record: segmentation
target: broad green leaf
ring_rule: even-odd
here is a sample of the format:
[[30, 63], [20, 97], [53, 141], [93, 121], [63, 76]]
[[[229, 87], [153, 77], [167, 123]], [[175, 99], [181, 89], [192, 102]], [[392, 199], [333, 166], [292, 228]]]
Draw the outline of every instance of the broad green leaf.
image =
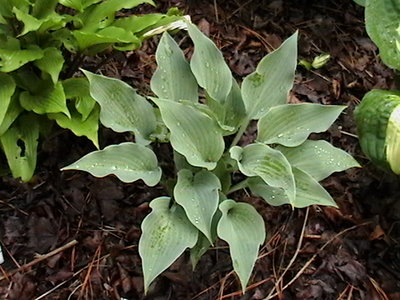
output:
[[8, 162], [11, 171], [14, 178], [21, 178], [22, 181], [28, 181], [32, 178], [36, 166], [37, 154], [37, 149], [39, 133], [39, 125], [38, 120], [34, 114], [26, 114], [19, 117], [17, 121], [0, 137], [0, 141]]
[[209, 171], [203, 170], [195, 174], [194, 174], [189, 170], [184, 169], [178, 172], [178, 179], [174, 191], [174, 197], [177, 203], [183, 207], [187, 216], [193, 225], [196, 227], [209, 239], [210, 243], [214, 243], [211, 234], [211, 225], [213, 217], [218, 208], [219, 196], [219, 190], [222, 188], [218, 177]]
[[17, 118], [19, 115], [23, 110], [23, 109], [19, 104], [19, 100], [18, 102], [19, 95], [17, 91], [12, 97], [5, 114], [3, 118], [2, 122], [0, 122], [0, 136], [2, 136], [8, 129], [11, 125]]
[[345, 106], [327, 105], [305, 103], [300, 104], [289, 104], [276, 106], [270, 109], [266, 115], [259, 120], [258, 125], [258, 133], [257, 140], [262, 143], [271, 144], [275, 143], [290, 147], [294, 147], [303, 143], [311, 133], [316, 133], [326, 131], [332, 124], [346, 107]]
[[62, 81], [63, 88], [65, 93], [66, 99], [75, 99], [75, 107], [80, 114], [82, 115], [81, 119], [83, 121], [87, 119], [93, 110], [97, 102], [90, 96], [90, 88], [89, 83], [86, 77], [81, 77], [79, 78], [70, 78], [66, 80]]
[[157, 158], [152, 150], [142, 145], [129, 142], [108, 146], [101, 150], [91, 152], [72, 164], [65, 167], [61, 170], [80, 170], [88, 172], [94, 176], [99, 177], [107, 176], [112, 174], [124, 182], [132, 182], [141, 179], [149, 186], [154, 186], [159, 183], [161, 176], [161, 170], [158, 166]]
[[293, 172], [296, 185], [296, 196], [294, 202], [290, 201], [282, 189], [269, 186], [263, 181], [258, 178], [250, 178], [248, 181], [249, 188], [254, 194], [261, 197], [271, 205], [277, 206], [278, 205], [289, 204], [293, 207], [297, 208], [301, 208], [313, 205], [323, 205], [337, 207], [337, 205], [327, 191], [312, 177], [306, 173], [296, 168], [293, 168]]
[[67, 7], [69, 7], [79, 11], [82, 12], [88, 7], [91, 5], [103, 1], [101, 0], [59, 0], [58, 2], [63, 5]]
[[278, 150], [282, 152], [288, 160], [291, 165], [299, 169], [313, 177], [315, 180], [319, 181], [324, 179], [333, 173], [343, 171], [349, 168], [356, 167], [361, 167], [352, 156], [340, 149], [323, 140], [316, 141], [310, 140], [306, 140], [302, 145], [293, 148], [291, 147], [278, 146]]
[[154, 279], [166, 269], [184, 252], [186, 248], [190, 248], [195, 245], [198, 237], [198, 231], [190, 222], [187, 218], [183, 209], [179, 206], [175, 204], [170, 208], [170, 197], [160, 197], [151, 201], [150, 205], [152, 212], [142, 221], [142, 235], [139, 242], [139, 253], [142, 260], [142, 266], [144, 278], [144, 285], [145, 293], [147, 293], [149, 286]]
[[86, 10], [82, 16], [82, 20], [84, 24], [82, 28], [83, 31], [93, 31], [104, 28], [108, 26], [113, 22], [114, 16], [116, 12], [122, 9], [130, 9], [135, 7], [141, 4], [146, 3], [154, 5], [154, 2], [151, 0], [123, 0], [125, 1], [117, 0], [109, 0], [92, 6], [91, 9]]
[[15, 8], [14, 6], [13, 11], [17, 19], [18, 20], [24, 24], [24, 26], [23, 31], [18, 36], [22, 36], [29, 32], [34, 31], [36, 31], [42, 24], [44, 20], [40, 20], [36, 18], [27, 12], [20, 10], [16, 7]]
[[243, 292], [245, 291], [248, 282], [256, 260], [257, 258], [260, 245], [264, 242], [266, 235], [264, 222], [262, 218], [251, 204], [243, 203], [239, 203], [232, 200], [225, 200], [220, 204], [219, 208], [222, 212], [222, 216], [218, 224], [217, 232], [219, 237], [229, 243], [230, 255], [233, 262], [233, 267], [240, 280]]
[[243, 81], [242, 86], [242, 94], [248, 117], [251, 119], [259, 119], [266, 114], [269, 109], [274, 106], [287, 103], [288, 94], [293, 85], [295, 71], [297, 64], [297, 41], [298, 33], [296, 32], [283, 43], [280, 47], [263, 58], [258, 65], [255, 71], [247, 76]]
[[150, 27], [154, 27], [152, 26], [155, 25], [161, 20], [166, 17], [164, 14], [146, 14], [144, 15], [132, 15], [122, 18], [116, 19], [112, 24], [112, 26], [124, 28], [124, 29], [136, 34], [141, 32]]
[[163, 121], [170, 131], [170, 141], [175, 151], [185, 156], [188, 162], [194, 166], [207, 168], [209, 170], [214, 169], [224, 150], [224, 142], [221, 130], [216, 121], [191, 103], [178, 102], [169, 100], [155, 99], [154, 100], [160, 110]]
[[118, 43], [127, 43], [131, 44], [134, 43], [140, 45], [141, 42], [136, 36], [122, 28], [110, 26], [96, 32], [88, 32], [81, 30], [77, 30], [71, 31], [76, 40], [78, 44], [80, 50], [82, 51], [92, 46], [97, 45], [109, 44]]
[[44, 56], [44, 51], [37, 46], [33, 46], [29, 49], [20, 50], [10, 49], [5, 49], [7, 48], [0, 49], [0, 71], [7, 73], [15, 70], [26, 64], [26, 63], [40, 59]]
[[188, 26], [188, 32], [194, 44], [194, 52], [190, 62], [190, 66], [193, 73], [196, 78], [199, 85], [204, 88], [209, 96], [215, 100], [220, 102], [224, 102], [232, 87], [232, 75], [230, 70], [223, 57], [221, 52], [211, 40], [207, 37], [194, 25], [189, 23]]
[[130, 131], [134, 132], [137, 138], [142, 139], [148, 139], [149, 135], [156, 129], [156, 119], [153, 107], [145, 98], [137, 94], [135, 90], [123, 81], [91, 73], [87, 71], [83, 71], [90, 83], [90, 95], [98, 102], [101, 107], [100, 118], [101, 122], [104, 126], [108, 127], [117, 132], [123, 132]]
[[60, 127], [65, 128], [70, 130], [77, 136], [86, 136], [90, 140], [91, 140], [96, 147], [99, 148], [98, 139], [99, 115], [99, 108], [97, 105], [95, 110], [94, 108], [89, 116], [83, 120], [81, 114], [75, 110], [71, 110], [71, 118], [69, 118], [64, 114], [60, 113], [54, 114], [48, 114], [48, 117], [55, 120]]
[[400, 70], [400, 0], [390, 0], [386, 1], [378, 0], [367, 0], [365, 8], [365, 19], [366, 29], [369, 36], [379, 48], [380, 55], [384, 63], [391, 68]]
[[354, 0], [354, 2], [355, 2], [359, 5], [361, 6], [365, 6], [366, 4], [366, 0]]
[[12, 96], [13, 95], [15, 91], [16, 85], [12, 77], [9, 75], [2, 73], [0, 73], [0, 124], [2, 123], [5, 116], [7, 112], [7, 110], [11, 102]]
[[151, 89], [159, 98], [171, 100], [189, 100], [194, 102], [198, 102], [198, 86], [196, 80], [191, 71], [189, 64], [186, 60], [182, 51], [172, 37], [166, 32], [162, 36], [156, 51], [156, 59], [158, 66], [151, 79]]
[[231, 157], [237, 161], [240, 171], [247, 176], [258, 176], [264, 180], [269, 186], [283, 188], [287, 196], [293, 203], [295, 199], [295, 182], [290, 163], [280, 151], [271, 148], [266, 145], [257, 143], [258, 144], [251, 144], [243, 148], [236, 146], [232, 147], [230, 150]]
[[241, 94], [240, 88], [234, 78], [232, 78], [232, 87], [230, 92], [227, 97], [225, 102], [221, 103], [211, 98], [208, 99], [207, 104], [210, 108], [215, 114], [218, 122], [222, 129], [226, 130], [230, 134], [234, 133], [242, 123], [246, 115], [244, 104], [242, 99]]
[[386, 131], [386, 157], [392, 171], [396, 174], [400, 174], [400, 104], [391, 113], [388, 121], [388, 125]]
[[56, 7], [59, 1], [57, 0], [36, 0], [34, 3], [32, 11], [32, 16], [41, 19], [45, 18], [51, 14], [54, 13]]
[[57, 83], [59, 75], [61, 71], [64, 64], [64, 59], [62, 54], [60, 50], [54, 47], [49, 47], [44, 50], [44, 54], [43, 58], [40, 59], [35, 61], [34, 64], [42, 71], [50, 75], [53, 82], [55, 84]]
[[33, 111], [38, 114], [55, 113], [61, 112], [70, 117], [69, 111], [67, 107], [66, 100], [63, 88], [61, 82], [57, 82], [55, 86], [48, 87], [42, 91], [38, 94], [31, 94], [28, 92], [22, 92], [20, 96], [20, 103], [23, 108], [29, 111]]

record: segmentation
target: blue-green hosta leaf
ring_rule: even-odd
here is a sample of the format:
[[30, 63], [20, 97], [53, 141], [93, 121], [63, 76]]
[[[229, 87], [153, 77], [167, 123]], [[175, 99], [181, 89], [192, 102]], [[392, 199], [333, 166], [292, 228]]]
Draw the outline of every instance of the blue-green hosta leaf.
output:
[[345, 108], [345, 106], [327, 105], [305, 103], [300, 104], [289, 104], [276, 106], [270, 109], [266, 115], [259, 120], [258, 125], [258, 133], [257, 140], [262, 143], [271, 144], [275, 143], [290, 147], [294, 147], [303, 143], [312, 132], [316, 133], [326, 131]]
[[230, 134], [235, 133], [238, 128], [242, 123], [246, 116], [246, 112], [241, 94], [240, 88], [236, 81], [232, 78], [233, 81], [231, 90], [227, 97], [225, 102], [222, 103], [210, 98], [208, 99], [207, 104], [210, 108], [215, 114], [218, 122], [222, 129], [226, 130]]
[[65, 115], [61, 113], [53, 114], [48, 114], [48, 117], [55, 120], [60, 127], [65, 128], [70, 130], [77, 136], [86, 136], [90, 140], [91, 140], [96, 147], [99, 148], [98, 139], [99, 115], [99, 111], [100, 111], [98, 106], [95, 107], [87, 118], [83, 120], [81, 114], [75, 110], [71, 110], [71, 117], [69, 118]]
[[19, 117], [17, 121], [2, 135], [0, 136], [0, 140], [10, 168], [14, 178], [20, 178], [24, 181], [28, 181], [32, 178], [36, 166], [37, 154], [37, 149], [39, 133], [39, 122], [35, 115], [31, 114], [26, 114]]
[[84, 77], [79, 78], [70, 78], [66, 80], [62, 81], [63, 88], [65, 93], [66, 99], [75, 99], [75, 106], [76, 110], [80, 113], [82, 117], [81, 118], [84, 122], [89, 116], [93, 110], [97, 102], [90, 96], [90, 88], [88, 80]]
[[400, 69], [400, 33], [399, 29], [400, 25], [400, 0], [394, 0], [385, 1], [377, 0], [367, 0], [365, 8], [365, 20], [367, 33], [374, 42], [379, 48], [380, 55], [384, 63], [390, 67], [396, 69]]
[[123, 81], [94, 74], [88, 71], [83, 71], [90, 83], [90, 94], [101, 107], [100, 118], [101, 122], [104, 126], [108, 127], [117, 132], [123, 132], [130, 131], [135, 133], [137, 139], [148, 139], [150, 134], [156, 129], [156, 119], [153, 107], [145, 98], [137, 94], [135, 90]]
[[194, 166], [206, 168], [210, 170], [214, 169], [224, 150], [224, 142], [221, 129], [215, 120], [195, 106], [191, 103], [171, 101], [172, 100], [153, 99], [160, 109], [161, 115], [164, 122], [170, 131], [170, 141], [175, 151], [185, 156], [188, 162]]
[[61, 170], [80, 170], [88, 172], [94, 176], [99, 177], [107, 176], [112, 174], [124, 182], [132, 182], [141, 179], [149, 186], [155, 186], [160, 181], [161, 175], [161, 170], [158, 166], [157, 158], [152, 150], [142, 145], [129, 142], [108, 146], [101, 150], [91, 152], [72, 164], [65, 167]]
[[34, 64], [42, 71], [50, 75], [53, 82], [55, 84], [57, 83], [59, 75], [62, 69], [64, 63], [64, 59], [62, 54], [60, 50], [54, 47], [49, 47], [44, 50], [44, 54], [43, 58], [40, 59], [35, 61]]
[[178, 179], [174, 191], [174, 197], [177, 203], [183, 207], [187, 216], [194, 226], [196, 227], [209, 239], [210, 243], [214, 243], [211, 234], [211, 225], [213, 217], [218, 208], [219, 196], [219, 190], [222, 188], [218, 177], [209, 171], [203, 170], [195, 174], [194, 174], [189, 170], [184, 169], [178, 172]]
[[139, 242], [139, 253], [142, 260], [142, 266], [144, 277], [144, 288], [146, 293], [151, 282], [161, 273], [166, 269], [184, 252], [186, 248], [190, 248], [195, 245], [198, 237], [198, 231], [187, 218], [183, 209], [179, 206], [175, 204], [170, 208], [170, 197], [160, 197], [151, 201], [150, 205], [152, 212], [142, 221], [142, 235]]
[[15, 91], [16, 85], [12, 77], [9, 75], [2, 73], [0, 73], [0, 124], [2, 123], [5, 116], [7, 112], [7, 110], [11, 102], [12, 95], [13, 95]]
[[193, 73], [196, 78], [199, 85], [204, 88], [209, 96], [215, 100], [223, 103], [231, 90], [232, 82], [232, 75], [230, 70], [223, 57], [221, 52], [212, 41], [201, 32], [195, 25], [188, 23], [188, 32], [194, 44], [194, 52], [190, 62], [190, 66]]
[[240, 170], [244, 175], [253, 177], [254, 176], [258, 176], [270, 186], [284, 189], [285, 193], [292, 203], [295, 199], [295, 182], [290, 163], [280, 151], [271, 148], [266, 145], [257, 143], [258, 144], [251, 144], [243, 148], [236, 146], [232, 147], [230, 150], [231, 157], [237, 161]]
[[151, 89], [159, 98], [171, 100], [189, 100], [194, 102], [198, 102], [198, 86], [196, 80], [191, 71], [189, 64], [186, 60], [182, 51], [172, 37], [166, 32], [162, 36], [156, 51], [156, 59], [158, 66], [151, 79]]
[[5, 49], [7, 48], [0, 49], [0, 71], [7, 73], [15, 70], [19, 68], [29, 62], [37, 60], [42, 58], [44, 54], [43, 50], [36, 46], [34, 46], [29, 49], [20, 50], [12, 49]]
[[229, 199], [222, 202], [219, 207], [222, 213], [222, 216], [218, 224], [217, 232], [219, 237], [224, 240], [229, 244], [231, 258], [233, 262], [233, 268], [239, 277], [243, 292], [245, 290], [258, 255], [259, 248], [265, 240], [266, 235], [264, 222], [262, 218], [254, 208], [250, 204], [244, 203], [239, 203]]
[[303, 171], [312, 176], [315, 180], [319, 181], [324, 179], [333, 173], [343, 171], [349, 168], [356, 167], [361, 167], [354, 158], [346, 152], [338, 148], [323, 140], [315, 141], [311, 140], [307, 140], [299, 146], [292, 148], [281, 146], [277, 147], [285, 156], [287, 158], [291, 165]]
[[92, 46], [97, 45], [109, 44], [118, 43], [125, 43], [130, 44], [134, 43], [140, 45], [141, 41], [132, 33], [122, 28], [118, 27], [109, 26], [105, 28], [96, 32], [88, 32], [81, 30], [71, 31], [76, 40], [80, 50], [82, 51]]
[[57, 82], [54, 87], [49, 87], [42, 91], [38, 94], [33, 95], [26, 91], [21, 93], [20, 98], [20, 103], [23, 108], [29, 111], [33, 111], [38, 114], [55, 113], [61, 112], [70, 117], [69, 111], [67, 107], [66, 100], [63, 88], [61, 82]]
[[255, 71], [247, 76], [243, 81], [242, 86], [242, 94], [247, 113], [250, 119], [259, 119], [266, 114], [270, 108], [287, 102], [288, 94], [293, 85], [295, 71], [297, 64], [297, 40], [298, 34], [296, 32], [283, 43], [280, 47], [263, 58], [258, 65]]
[[312, 177], [306, 173], [296, 168], [293, 168], [293, 172], [296, 185], [296, 196], [294, 201], [290, 201], [284, 191], [280, 188], [271, 187], [258, 178], [250, 178], [247, 182], [252, 193], [263, 198], [268, 204], [275, 206], [286, 204], [290, 204], [292, 207], [301, 208], [313, 205], [323, 205], [337, 207], [337, 205], [327, 191]]
[[122, 9], [130, 9], [135, 7], [141, 4], [146, 3], [153, 5], [155, 3], [151, 0], [125, 0], [123, 1], [119, 0], [109, 0], [93, 6], [84, 12], [80, 17], [84, 25], [81, 30], [89, 32], [90, 31], [94, 32], [98, 29], [105, 28], [110, 25], [113, 21], [116, 12]]
[[12, 97], [5, 114], [3, 118], [2, 122], [0, 122], [0, 136], [2, 136], [8, 129], [11, 125], [17, 118], [19, 115], [23, 110], [23, 109], [20, 105], [18, 100], [19, 96], [18, 93], [17, 93], [12, 96]]

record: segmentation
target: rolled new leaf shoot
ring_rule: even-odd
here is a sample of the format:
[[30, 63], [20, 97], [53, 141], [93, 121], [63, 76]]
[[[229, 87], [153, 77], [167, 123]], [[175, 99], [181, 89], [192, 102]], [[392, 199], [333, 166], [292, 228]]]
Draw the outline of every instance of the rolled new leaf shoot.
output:
[[114, 175], [122, 181], [125, 182], [132, 182], [141, 179], [149, 186], [154, 186], [159, 183], [161, 176], [161, 170], [158, 166], [157, 158], [152, 150], [140, 144], [128, 143], [124, 143], [117, 145], [112, 145], [100, 150], [92, 152], [83, 157], [74, 163], [63, 168], [62, 170], [80, 170], [85, 171], [97, 177], [102, 177], [110, 175]]

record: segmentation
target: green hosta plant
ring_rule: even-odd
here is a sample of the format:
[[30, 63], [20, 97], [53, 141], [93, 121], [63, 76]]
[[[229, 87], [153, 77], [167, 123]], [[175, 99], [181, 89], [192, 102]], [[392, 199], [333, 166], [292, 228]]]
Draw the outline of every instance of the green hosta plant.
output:
[[124, 17], [117, 17], [117, 13], [122, 9], [130, 9], [144, 3], [155, 5], [151, 0], [0, 0], [0, 145], [4, 152], [13, 175], [27, 181], [32, 177], [36, 164], [37, 142], [41, 129], [48, 126], [48, 119], [55, 120], [59, 126], [69, 129], [78, 136], [86, 136], [98, 147], [97, 134], [100, 108], [89, 94], [89, 84], [85, 78], [71, 78], [86, 55], [94, 55], [108, 49], [133, 50], [139, 47], [144, 38], [156, 33], [159, 28], [180, 20], [179, 16], [161, 14], [135, 15]]
[[[310, 133], [326, 131], [345, 107], [314, 104], [286, 104], [289, 92], [292, 87], [297, 60], [297, 32], [285, 41], [282, 46], [262, 59], [254, 72], [245, 78], [240, 86], [233, 77], [222, 55], [213, 42], [199, 31], [196, 26], [188, 23], [188, 33], [194, 44], [194, 52], [189, 63], [173, 38], [166, 33], [162, 36], [156, 54], [158, 66], [151, 80], [151, 88], [156, 97], [143, 97], [122, 81], [84, 71], [90, 86], [90, 94], [100, 107], [100, 119], [103, 124], [117, 132], [124, 131], [134, 132], [136, 142], [109, 146], [101, 150], [90, 153], [68, 166], [63, 170], [83, 170], [99, 177], [113, 174], [126, 183], [141, 179], [150, 187], [160, 183], [164, 185], [169, 194], [151, 201], [150, 206], [152, 210], [143, 222], [139, 248], [143, 268], [145, 291], [156, 277], [167, 268], [189, 247], [193, 267], [206, 251], [218, 238], [228, 242], [234, 268], [245, 291], [260, 248], [266, 237], [264, 220], [252, 205], [231, 199], [233, 192], [245, 187], [272, 205], [288, 204], [292, 207], [303, 207], [315, 204], [337, 206], [330, 195], [318, 182], [332, 173], [359, 165], [350, 155], [324, 141], [308, 140]], [[168, 178], [163, 173], [153, 147], [158, 143], [170, 143], [173, 150], [175, 176]], [[246, 145], [237, 145], [252, 120], [257, 121], [258, 131], [256, 140]], [[233, 180], [233, 174], [241, 174], [241, 181]]]
[[[400, 91], [372, 90], [364, 96], [361, 103], [355, 111], [355, 115], [360, 142], [361, 147], [364, 153], [377, 165], [400, 175], [400, 115], [399, 111], [400, 97]], [[367, 32], [371, 39], [375, 42], [379, 49], [382, 60], [386, 65], [400, 71], [400, 0], [391, 0], [387, 1], [373, 0], [366, 0], [362, 3], [356, 2], [365, 6], [365, 20]]]

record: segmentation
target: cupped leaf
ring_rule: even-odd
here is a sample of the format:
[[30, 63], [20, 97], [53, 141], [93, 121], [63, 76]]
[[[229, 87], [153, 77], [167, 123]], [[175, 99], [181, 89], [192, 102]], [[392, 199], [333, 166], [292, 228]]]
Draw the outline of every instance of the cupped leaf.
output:
[[102, 177], [113, 174], [123, 182], [132, 182], [141, 179], [149, 186], [155, 186], [161, 180], [161, 170], [158, 166], [157, 158], [152, 150], [140, 144], [137, 144], [128, 142], [116, 145], [112, 145], [100, 150], [91, 152], [72, 164], [61, 169], [64, 170], [80, 170], [88, 172], [94, 176], [98, 177]]
[[7, 112], [7, 110], [11, 102], [12, 96], [13, 95], [15, 91], [16, 85], [12, 77], [9, 75], [2, 73], [0, 73], [0, 124], [2, 123], [5, 116]]
[[312, 176], [315, 180], [319, 181], [324, 179], [333, 173], [342, 171], [354, 167], [361, 167], [354, 158], [346, 152], [336, 147], [325, 141], [321, 140], [320, 141], [306, 140], [302, 145], [293, 148], [291, 147], [278, 146], [277, 149], [283, 153], [291, 165], [303, 171]]
[[218, 224], [217, 230], [218, 236], [229, 244], [230, 253], [234, 269], [239, 277], [243, 291], [245, 291], [248, 282], [257, 257], [260, 245], [264, 242], [266, 235], [264, 222], [262, 218], [250, 204], [244, 203], [238, 203], [229, 199], [222, 202], [219, 207], [222, 213], [222, 216]]
[[198, 231], [187, 218], [183, 209], [177, 205], [173, 205], [170, 209], [170, 198], [166, 197], [161, 197], [153, 200], [150, 204], [152, 211], [142, 222], [142, 235], [139, 242], [139, 253], [142, 260], [142, 266], [144, 278], [144, 288], [146, 293], [151, 282], [161, 273], [166, 269], [183, 253], [185, 249], [193, 247], [196, 243], [198, 236]]
[[100, 116], [100, 120], [103, 125], [117, 132], [121, 132], [130, 131], [134, 132], [137, 137], [144, 139], [148, 139], [150, 134], [156, 129], [156, 119], [153, 107], [145, 98], [137, 94], [135, 90], [123, 81], [94, 74], [88, 71], [83, 71], [90, 83], [90, 94], [99, 104], [101, 108]]
[[365, 8], [365, 20], [367, 33], [377, 46], [378, 46], [381, 58], [385, 64], [392, 68], [400, 70], [400, 33], [399, 29], [400, 25], [400, 0], [394, 0], [384, 1], [378, 0], [367, 0]]
[[63, 88], [65, 93], [66, 99], [72, 99], [76, 100], [75, 105], [76, 110], [81, 114], [82, 121], [86, 120], [92, 112], [96, 105], [96, 101], [90, 96], [90, 88], [88, 80], [84, 76], [79, 78], [70, 78], [66, 80], [62, 81]]
[[12, 97], [4, 116], [2, 121], [0, 124], [0, 137], [4, 134], [17, 118], [23, 110], [18, 101], [19, 95], [17, 91]]
[[268, 203], [274, 206], [286, 204], [290, 204], [292, 207], [301, 208], [313, 205], [321, 205], [337, 207], [337, 205], [327, 191], [312, 177], [306, 173], [296, 168], [293, 168], [293, 172], [296, 185], [296, 196], [294, 201], [290, 201], [283, 189], [270, 186], [258, 178], [250, 178], [248, 181], [248, 185], [252, 193], [263, 198]]
[[39, 121], [35, 115], [31, 114], [25, 114], [20, 116], [4, 134], [0, 136], [0, 141], [8, 162], [11, 171], [14, 178], [20, 177], [22, 181], [28, 181], [32, 178], [36, 166], [37, 154], [37, 149], [39, 133]]
[[250, 119], [259, 119], [266, 114], [269, 109], [274, 106], [287, 103], [288, 94], [293, 85], [295, 71], [297, 64], [297, 43], [298, 33], [296, 32], [290, 37], [277, 49], [269, 54], [261, 60], [254, 72], [250, 74], [243, 80], [242, 87], [242, 95], [246, 108], [247, 114]]
[[90, 114], [87, 118], [83, 120], [81, 114], [75, 110], [71, 110], [71, 117], [69, 118], [65, 115], [61, 113], [55, 114], [48, 114], [48, 117], [55, 120], [60, 127], [65, 128], [70, 130], [77, 136], [85, 136], [92, 141], [96, 148], [99, 148], [98, 139], [99, 115], [99, 107], [97, 106]]
[[284, 189], [285, 193], [290, 200], [290, 202], [294, 202], [295, 198], [295, 182], [290, 163], [280, 151], [271, 148], [266, 145], [257, 143], [258, 144], [251, 144], [243, 148], [236, 146], [232, 147], [230, 150], [231, 157], [237, 161], [240, 170], [244, 175], [253, 177], [254, 176], [258, 176], [270, 186]]
[[194, 25], [189, 23], [188, 26], [188, 32], [194, 44], [194, 52], [190, 62], [190, 66], [193, 73], [196, 78], [199, 85], [204, 88], [209, 96], [215, 100], [220, 102], [224, 102], [231, 89], [232, 83], [232, 75], [230, 70], [223, 57], [221, 52], [211, 40], [207, 37]]
[[159, 98], [171, 100], [189, 100], [194, 102], [198, 102], [198, 86], [196, 80], [191, 71], [189, 64], [186, 60], [182, 51], [172, 37], [166, 32], [162, 36], [156, 51], [156, 59], [158, 66], [151, 79], [151, 89]]
[[213, 244], [213, 240], [211, 234], [211, 225], [213, 217], [218, 208], [219, 196], [219, 191], [221, 188], [220, 182], [217, 176], [207, 170], [203, 170], [195, 174], [194, 174], [189, 170], [184, 169], [178, 172], [178, 178], [177, 183], [174, 189], [174, 197], [177, 203], [183, 207], [187, 216], [194, 226], [197, 227], [209, 240]]
[[305, 103], [300, 104], [289, 104], [276, 106], [270, 109], [266, 115], [259, 120], [258, 125], [258, 131], [257, 140], [262, 143], [271, 144], [275, 143], [290, 147], [294, 147], [303, 143], [311, 133], [316, 133], [326, 131], [345, 108], [345, 106], [327, 105]]
[[392, 171], [396, 174], [400, 174], [400, 104], [392, 112], [388, 121], [388, 124], [386, 132], [386, 157]]
[[188, 162], [194, 166], [206, 168], [210, 170], [214, 169], [224, 150], [224, 142], [221, 129], [215, 120], [196, 106], [189, 102], [178, 102], [169, 100], [157, 99], [153, 99], [160, 109], [161, 115], [164, 122], [170, 131], [170, 141], [175, 151], [185, 156]]
[[232, 86], [231, 90], [226, 99], [223, 103], [216, 101], [211, 98], [207, 99], [207, 104], [214, 113], [221, 128], [225, 130], [230, 134], [235, 133], [238, 128], [242, 123], [246, 116], [246, 112], [245, 108], [241, 94], [240, 88], [235, 79], [232, 77]]
[[26, 91], [21, 93], [20, 98], [20, 103], [23, 108], [30, 111], [33, 111], [38, 114], [55, 113], [61, 112], [70, 118], [70, 113], [67, 107], [66, 100], [63, 88], [61, 82], [57, 82], [54, 86], [48, 86], [41, 91], [37, 94], [32, 94]]
[[36, 46], [32, 46], [31, 48], [22, 50], [10, 49], [4, 48], [0, 50], [0, 71], [6, 73], [11, 72], [19, 68], [29, 62], [37, 60], [43, 58], [44, 54], [43, 50]]
[[44, 54], [43, 58], [40, 59], [35, 61], [34, 64], [42, 71], [50, 75], [53, 82], [55, 84], [57, 83], [59, 75], [62, 69], [64, 63], [64, 59], [62, 54], [60, 50], [54, 47], [49, 47], [44, 50]]

